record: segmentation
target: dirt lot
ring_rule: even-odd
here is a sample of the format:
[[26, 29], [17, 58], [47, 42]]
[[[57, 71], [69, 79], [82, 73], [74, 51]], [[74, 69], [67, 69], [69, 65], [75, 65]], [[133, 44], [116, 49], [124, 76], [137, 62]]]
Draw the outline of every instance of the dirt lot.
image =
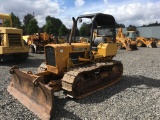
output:
[[[85, 98], [80, 100], [75, 100], [67, 98], [63, 93], [63, 91], [57, 92], [55, 94], [55, 109], [54, 107], [55, 116], [51, 119], [64, 120], [70, 119], [79, 120], [94, 120], [92, 119], [101, 120], [114, 120], [121, 119], [119, 120], [130, 119], [139, 119], [144, 120], [148, 119], [155, 120], [160, 120], [160, 56], [160, 46], [157, 48], [140, 48], [136, 51], [132, 51], [118, 50], [118, 55], [113, 59], [122, 61], [124, 67], [124, 71], [123, 76], [120, 82]], [[10, 95], [6, 90], [7, 86], [8, 86], [11, 79], [11, 75], [9, 73], [9, 68], [17, 63], [11, 62], [1, 62], [0, 65], [0, 120], [7, 120], [13, 119], [24, 120], [37, 119], [39, 118], [26, 108]], [[17, 64], [23, 70], [30, 70], [35, 73], [38, 67], [44, 60], [44, 54], [30, 54], [28, 60], [24, 63]]]

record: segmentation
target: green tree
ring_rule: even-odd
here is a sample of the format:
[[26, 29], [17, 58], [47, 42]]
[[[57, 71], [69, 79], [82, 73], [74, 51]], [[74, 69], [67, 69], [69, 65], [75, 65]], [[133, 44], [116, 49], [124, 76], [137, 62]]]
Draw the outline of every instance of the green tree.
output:
[[[76, 27], [75, 34], [77, 36], [81, 35], [80, 34], [80, 30], [77, 28]], [[71, 30], [70, 29], [70, 31], [71, 31]]]
[[5, 20], [4, 23], [4, 27], [10, 27], [10, 21], [9, 20]]
[[59, 35], [62, 36], [67, 36], [65, 35], [69, 33], [69, 29], [67, 29], [67, 28], [63, 23], [59, 29]]
[[[21, 28], [21, 22], [18, 16], [16, 16], [12, 11], [10, 15], [11, 16], [12, 22], [12, 26], [17, 28]], [[9, 27], [11, 25], [9, 23], [11, 22], [9, 20], [5, 20], [4, 25], [4, 26]]]
[[39, 28], [38, 25], [38, 24], [37, 20], [33, 18], [33, 19], [30, 20], [28, 25], [27, 26], [27, 33], [30, 34], [37, 33]]
[[89, 36], [90, 34], [91, 24], [83, 23], [80, 28], [80, 32], [79, 30], [81, 36]]
[[48, 33], [49, 34], [57, 34], [58, 36], [59, 30], [60, 26], [61, 28], [62, 22], [60, 19], [48, 16], [46, 18], [46, 24], [44, 28], [44, 31]]
[[129, 31], [136, 31], [136, 26], [134, 25], [129, 25], [127, 29]]
[[116, 21], [116, 28], [124, 28], [125, 26], [125, 25], [121, 23], [117, 23]]
[[15, 16], [13, 12], [11, 14], [12, 22], [12, 26], [17, 28], [21, 28], [21, 22], [18, 16]]
[[157, 20], [155, 23], [151, 23], [147, 25], [143, 25], [143, 27], [154, 26], [160, 26], [160, 22], [159, 24]]
[[81, 26], [80, 29], [80, 35], [82, 36], [86, 36], [86, 29], [87, 31], [86, 26]]
[[25, 34], [27, 33], [28, 23], [29, 25], [30, 20], [34, 18], [34, 16], [33, 15], [28, 13], [28, 14], [24, 16], [23, 22], [23, 26], [22, 27]]
[[43, 31], [44, 32], [45, 25], [44, 24], [41, 28]]
[[28, 13], [28, 14], [24, 16], [23, 22], [24, 26], [27, 26], [29, 24], [30, 20], [34, 18], [34, 16], [33, 15]]

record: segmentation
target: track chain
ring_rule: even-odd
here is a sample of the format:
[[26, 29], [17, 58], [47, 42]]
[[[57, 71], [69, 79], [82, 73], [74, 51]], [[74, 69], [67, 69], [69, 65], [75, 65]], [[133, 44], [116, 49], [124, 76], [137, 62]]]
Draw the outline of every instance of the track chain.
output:
[[[79, 98], [78, 99], [86, 96], [90, 94], [91, 93], [93, 92], [87, 93], [84, 95], [76, 96], [72, 93], [74, 93], [73, 89], [73, 85], [75, 81], [75, 79], [78, 75], [79, 74], [82, 72], [86, 72], [94, 70], [102, 66], [107, 66], [105, 67], [112, 66], [113, 66], [118, 63], [122, 64], [121, 63], [120, 61], [116, 61], [112, 60], [111, 62], [99, 63], [91, 64], [86, 66], [73, 68], [73, 69], [65, 73], [63, 78], [62, 79], [62, 89], [64, 89], [69, 97], [75, 98]], [[97, 91], [96, 89], [95, 91]]]

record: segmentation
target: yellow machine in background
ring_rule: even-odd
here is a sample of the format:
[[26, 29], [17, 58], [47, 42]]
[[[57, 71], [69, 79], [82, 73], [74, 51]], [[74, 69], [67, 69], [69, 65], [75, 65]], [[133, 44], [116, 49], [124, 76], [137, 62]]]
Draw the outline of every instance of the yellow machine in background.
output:
[[157, 44], [160, 44], [160, 38], [158, 41], [157, 39]]
[[[17, 61], [25, 61], [27, 59], [29, 50], [28, 45], [27, 47], [24, 40], [23, 42], [22, 35], [22, 31], [21, 29], [13, 28], [12, 27], [12, 20], [10, 16], [11, 15], [5, 14], [0, 14], [0, 20], [2, 21], [0, 29], [0, 62], [2, 58], [8, 55], [12, 55], [15, 59]], [[4, 27], [4, 21], [6, 20], [10, 21], [10, 27]]]
[[[81, 15], [76, 20], [73, 16], [73, 25], [71, 33], [69, 39], [69, 43], [59, 44], [47, 44], [44, 49], [45, 49], [45, 54], [46, 62], [41, 65], [38, 69], [38, 73], [33, 75], [31, 71], [26, 72], [19, 70], [18, 65], [11, 68], [10, 72], [13, 76], [11, 83], [8, 87], [7, 91], [12, 95], [42, 119], [49, 119], [55, 113], [53, 112], [54, 106], [54, 92], [62, 89], [67, 96], [78, 99], [82, 98], [97, 91], [113, 84], [119, 81], [123, 73], [123, 64], [119, 61], [113, 60], [113, 57], [117, 54], [117, 50], [115, 26], [115, 20], [113, 16], [100, 13], [95, 14]], [[79, 43], [73, 43], [76, 41], [76, 29], [78, 23], [85, 19], [90, 20], [92, 25], [90, 39], [87, 41], [82, 41]], [[94, 30], [98, 31], [97, 32], [94, 38]], [[111, 39], [113, 41], [107, 41]]]
[[148, 39], [144, 37], [138, 37], [136, 31], [127, 31], [126, 37], [130, 38], [131, 39], [135, 39], [138, 47], [146, 47], [157, 48], [156, 42], [157, 41], [153, 38]]
[[119, 28], [116, 36], [116, 42], [118, 45], [118, 49], [120, 49], [124, 48], [129, 51], [136, 50], [138, 50], [136, 43], [136, 40], [132, 38], [126, 37], [124, 35], [122, 31], [122, 28]]
[[38, 53], [42, 51], [44, 51], [44, 46], [48, 44], [49, 42], [50, 44], [49, 38], [50, 36], [46, 33], [37, 33], [33, 35], [23, 36], [23, 40], [24, 38], [25, 40], [29, 46], [29, 51], [32, 53]]
[[23, 38], [27, 43], [29, 46], [29, 51], [32, 53], [38, 53], [42, 51], [44, 51], [44, 46], [48, 44], [60, 44], [65, 43], [65, 39], [62, 37], [58, 38], [58, 37], [53, 36], [53, 34], [50, 35], [45, 32], [43, 33], [37, 33], [33, 35], [27, 35], [23, 36]]

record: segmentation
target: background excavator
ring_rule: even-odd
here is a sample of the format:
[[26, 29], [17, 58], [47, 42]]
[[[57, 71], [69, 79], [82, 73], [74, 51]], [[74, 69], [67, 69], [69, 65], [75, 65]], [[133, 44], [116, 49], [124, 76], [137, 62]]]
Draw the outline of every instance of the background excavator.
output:
[[138, 50], [136, 42], [137, 41], [133, 38], [127, 37], [123, 34], [122, 29], [123, 28], [119, 28], [116, 36], [116, 42], [118, 45], [118, 49], [123, 49], [124, 48], [129, 51], [136, 50]]
[[[19, 66], [14, 66], [9, 70], [12, 75], [12, 80], [10, 84], [7, 89], [9, 93], [19, 100], [21, 103], [27, 107], [42, 119], [49, 119], [54, 113], [54, 92], [58, 91], [62, 89], [67, 96], [78, 99], [82, 98], [97, 91], [113, 84], [119, 81], [123, 73], [123, 66], [121, 62], [112, 59], [117, 53], [116, 35], [115, 26], [115, 20], [113, 16], [107, 14], [98, 13], [94, 14], [82, 15], [76, 18], [72, 17], [73, 23], [72, 30], [69, 39], [69, 43], [59, 44], [49, 44], [45, 46], [45, 57], [46, 62], [41, 65], [38, 69], [38, 73], [33, 75], [31, 71], [26, 72], [19, 70]], [[79, 43], [74, 43], [76, 40], [76, 34], [77, 24], [83, 22], [81, 21], [86, 19], [90, 20], [92, 25], [91, 32], [89, 40], [83, 41]], [[94, 32], [96, 32], [96, 36], [94, 36]]]

